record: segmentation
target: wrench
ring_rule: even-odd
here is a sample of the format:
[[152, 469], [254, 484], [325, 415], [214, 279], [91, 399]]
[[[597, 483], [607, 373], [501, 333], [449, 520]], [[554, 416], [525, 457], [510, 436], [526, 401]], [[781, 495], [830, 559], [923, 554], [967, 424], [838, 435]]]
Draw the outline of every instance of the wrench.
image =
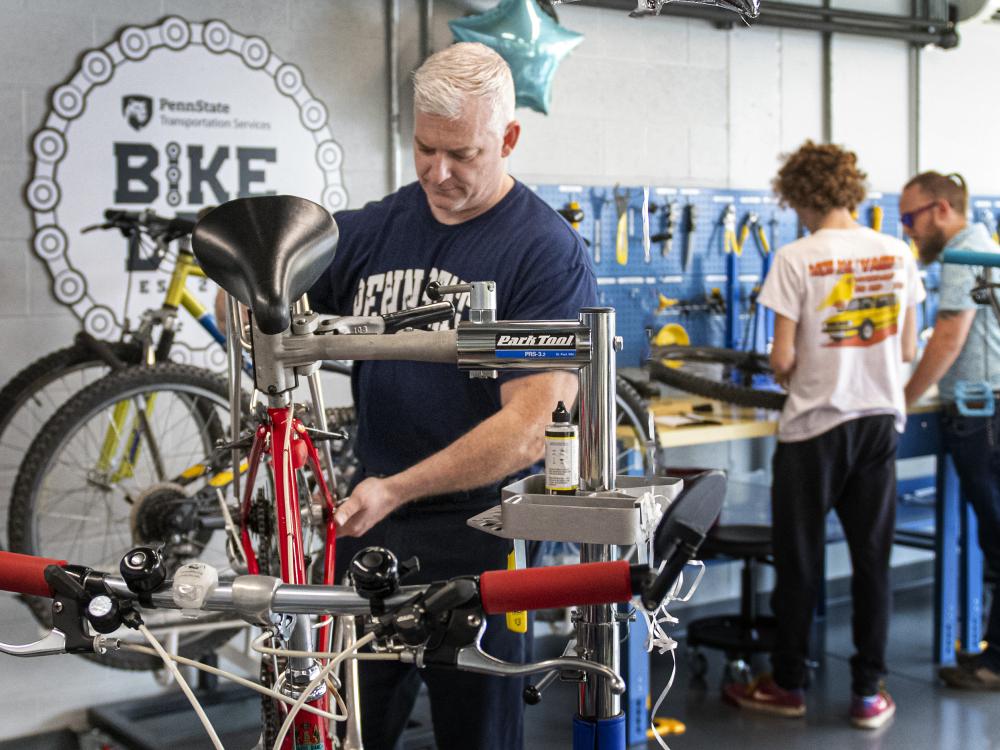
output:
[[602, 231], [602, 225], [601, 216], [604, 205], [609, 201], [606, 197], [606, 190], [601, 190], [599, 194], [596, 189], [591, 189], [591, 203], [594, 214], [593, 237], [592, 243], [593, 247], [595, 265], [599, 265], [601, 261]]

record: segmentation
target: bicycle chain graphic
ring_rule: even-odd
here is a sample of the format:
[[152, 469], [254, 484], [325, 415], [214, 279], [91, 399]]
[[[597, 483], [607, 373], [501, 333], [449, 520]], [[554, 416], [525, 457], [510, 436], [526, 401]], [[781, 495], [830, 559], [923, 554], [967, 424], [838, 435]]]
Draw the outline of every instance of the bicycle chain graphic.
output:
[[[159, 23], [143, 27], [129, 26], [101, 48], [88, 51], [75, 72], [52, 92], [50, 109], [41, 128], [32, 138], [34, 160], [31, 178], [24, 192], [34, 220], [33, 251], [47, 266], [53, 278], [53, 293], [57, 301], [73, 310], [88, 332], [102, 338], [116, 337], [122, 330], [111, 308], [97, 302], [88, 292], [86, 279], [72, 263], [68, 255], [69, 243], [65, 232], [58, 224], [55, 213], [62, 197], [56, 169], [68, 151], [66, 134], [72, 123], [84, 113], [88, 96], [92, 89], [110, 81], [118, 67], [141, 61], [157, 48], [179, 51], [189, 46], [202, 46], [215, 54], [234, 54], [249, 68], [271, 76], [278, 91], [292, 100], [299, 109], [300, 123], [311, 132], [316, 143], [315, 160], [324, 175], [324, 188], [319, 201], [331, 212], [345, 208], [349, 201], [341, 176], [342, 148], [333, 138], [327, 122], [327, 109], [306, 87], [301, 69], [277, 56], [263, 38], [236, 33], [223, 21], [190, 22], [179, 17], [168, 17]], [[182, 199], [179, 187], [182, 174], [179, 164], [180, 145], [172, 141], [167, 146], [167, 203], [172, 206], [180, 205]]]

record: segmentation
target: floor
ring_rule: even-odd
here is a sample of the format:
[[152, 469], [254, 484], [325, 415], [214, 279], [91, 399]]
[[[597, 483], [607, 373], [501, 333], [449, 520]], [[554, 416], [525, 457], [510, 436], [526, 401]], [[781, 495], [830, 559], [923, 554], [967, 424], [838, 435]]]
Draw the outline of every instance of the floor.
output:
[[[832, 606], [827, 622], [822, 663], [807, 694], [808, 713], [804, 719], [784, 719], [750, 714], [720, 702], [719, 689], [724, 666], [721, 655], [705, 652], [709, 659], [708, 686], [692, 686], [683, 643], [679, 646], [677, 679], [659, 715], [677, 718], [687, 725], [687, 733], [666, 738], [671, 750], [724, 749], [756, 750], [766, 748], [822, 750], [826, 749], [901, 750], [979, 750], [1000, 749], [1000, 693], [975, 694], [950, 690], [937, 683], [931, 656], [932, 630], [932, 604], [929, 586], [896, 594], [887, 657], [890, 673], [886, 683], [899, 708], [891, 724], [873, 732], [854, 729], [847, 721], [851, 643], [849, 606]], [[571, 748], [569, 718], [575, 706], [571, 688], [557, 685], [547, 691], [541, 705], [527, 708], [527, 746], [529, 750]], [[669, 678], [669, 657], [655, 657], [651, 682], [654, 700]], [[657, 748], [655, 741], [647, 747]]]

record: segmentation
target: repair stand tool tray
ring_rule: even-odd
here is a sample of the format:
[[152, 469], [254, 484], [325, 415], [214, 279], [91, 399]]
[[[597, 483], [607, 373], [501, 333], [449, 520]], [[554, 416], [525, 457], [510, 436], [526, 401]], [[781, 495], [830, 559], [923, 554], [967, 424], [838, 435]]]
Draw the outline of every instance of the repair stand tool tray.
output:
[[493, 535], [511, 539], [570, 542], [605, 545], [631, 546], [644, 538], [643, 529], [653, 529], [666, 507], [681, 491], [684, 480], [670, 477], [616, 476], [616, 490], [604, 493], [582, 493], [575, 495], [551, 495], [544, 492], [545, 474], [535, 474], [504, 487], [500, 504], [469, 519], [467, 525]]

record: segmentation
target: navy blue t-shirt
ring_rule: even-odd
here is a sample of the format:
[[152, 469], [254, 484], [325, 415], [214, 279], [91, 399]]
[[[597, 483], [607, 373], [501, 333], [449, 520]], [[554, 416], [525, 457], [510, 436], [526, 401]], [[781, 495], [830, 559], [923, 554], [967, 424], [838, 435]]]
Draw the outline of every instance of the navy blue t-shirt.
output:
[[[335, 214], [341, 238], [332, 264], [308, 294], [312, 307], [323, 314], [379, 315], [431, 302], [424, 292], [431, 281], [447, 284], [492, 280], [497, 282], [497, 319], [577, 319], [580, 308], [596, 305], [596, 285], [592, 265], [580, 237], [559, 215], [519, 181], [506, 196], [486, 213], [458, 225], [443, 225], [434, 218], [418, 182], [361, 209]], [[351, 385], [358, 416], [356, 453], [366, 475], [391, 475], [404, 470], [444, 448], [501, 408], [500, 382], [528, 372], [501, 373], [499, 380], [473, 379], [454, 365], [411, 362], [356, 362]], [[468, 294], [458, 296], [456, 321], [441, 326], [453, 328], [458, 319], [468, 319]]]

